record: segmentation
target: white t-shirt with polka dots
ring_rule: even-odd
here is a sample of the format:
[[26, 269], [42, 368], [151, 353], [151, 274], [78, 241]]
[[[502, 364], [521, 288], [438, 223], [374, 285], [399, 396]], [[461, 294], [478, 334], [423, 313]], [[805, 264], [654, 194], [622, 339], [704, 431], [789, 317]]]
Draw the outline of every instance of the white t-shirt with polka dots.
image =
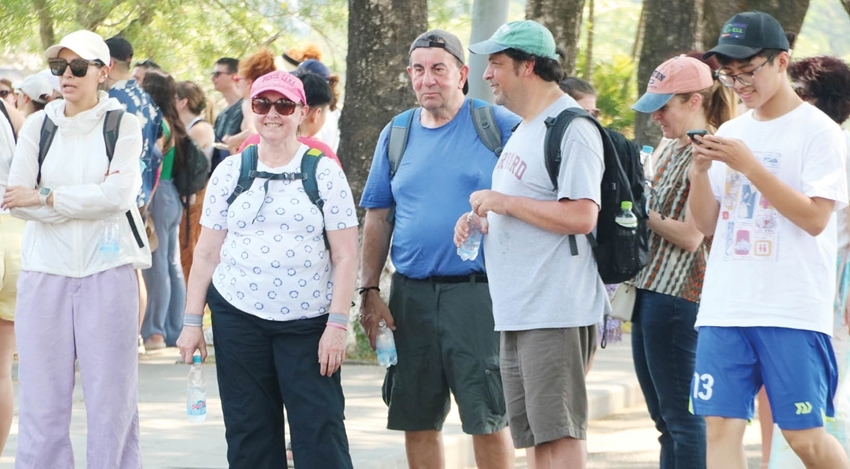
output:
[[[344, 173], [338, 165], [327, 157], [318, 162], [316, 176], [320, 195], [324, 202], [324, 217], [305, 192], [302, 181], [276, 180], [268, 181], [268, 195], [264, 189], [266, 179], [255, 179], [250, 189], [242, 192], [228, 208], [227, 201], [237, 184], [241, 166], [241, 153], [225, 159], [214, 171], [207, 188], [201, 224], [210, 229], [228, 231], [221, 249], [221, 260], [213, 275], [212, 284], [229, 303], [240, 310], [267, 320], [283, 321], [310, 318], [328, 313], [333, 285], [333, 268], [330, 254], [324, 246], [323, 225], [328, 231], [344, 229], [358, 224], [353, 197]], [[282, 167], [270, 168], [258, 161], [257, 170], [271, 173], [300, 172], [301, 160], [308, 147], [303, 144], [290, 163]]]

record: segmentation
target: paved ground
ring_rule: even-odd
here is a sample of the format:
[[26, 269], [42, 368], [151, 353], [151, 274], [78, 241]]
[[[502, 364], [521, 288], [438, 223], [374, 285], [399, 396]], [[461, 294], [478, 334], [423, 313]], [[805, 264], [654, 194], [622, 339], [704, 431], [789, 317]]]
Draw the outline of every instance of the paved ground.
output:
[[[149, 469], [226, 469], [224, 432], [213, 366], [205, 367], [208, 383], [208, 420], [201, 424], [189, 424], [185, 417], [185, 391], [188, 366], [176, 363], [177, 351], [171, 349], [142, 356], [140, 362], [140, 402], [141, 440], [144, 468]], [[592, 422], [589, 435], [590, 469], [613, 468], [644, 469], [657, 468], [657, 436], [651, 422], [643, 409], [642, 399], [631, 364], [627, 335], [624, 342], [599, 351], [588, 381]], [[384, 370], [376, 366], [348, 364], [343, 368], [343, 384], [347, 400], [346, 425], [355, 467], [367, 469], [391, 469], [406, 468], [402, 434], [385, 430], [386, 408], [379, 395]], [[448, 469], [468, 468], [474, 466], [470, 437], [461, 434], [457, 413], [453, 408], [444, 429]], [[83, 396], [78, 383], [75, 393], [71, 432], [78, 468], [85, 468], [85, 412]], [[13, 467], [17, 432], [17, 420], [15, 420], [6, 450], [0, 460], [0, 469]], [[753, 469], [758, 467], [758, 426], [754, 423], [747, 431], [748, 452], [755, 457]], [[524, 468], [524, 451], [519, 451], [518, 468]]]

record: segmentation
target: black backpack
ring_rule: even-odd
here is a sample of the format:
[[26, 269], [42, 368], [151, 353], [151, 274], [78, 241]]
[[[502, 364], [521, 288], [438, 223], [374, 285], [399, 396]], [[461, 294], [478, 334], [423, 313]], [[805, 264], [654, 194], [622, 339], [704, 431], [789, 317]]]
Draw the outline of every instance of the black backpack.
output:
[[[326, 155], [319, 149], [311, 148], [306, 152], [302, 158], [300, 172], [294, 173], [271, 173], [257, 171], [258, 154], [257, 146], [252, 144], [245, 148], [241, 154], [241, 161], [240, 174], [236, 186], [226, 202], [229, 207], [241, 193], [251, 188], [255, 178], [266, 179], [266, 192], [268, 188], [268, 182], [272, 180], [301, 180], [306, 194], [312, 203], [318, 208], [320, 213], [324, 215], [323, 209], [324, 201], [320, 195], [316, 178], [316, 172], [319, 160]], [[330, 249], [325, 229], [323, 227], [323, 236], [326, 249]]]
[[[476, 132], [481, 142], [499, 158], [502, 151], [502, 132], [496, 122], [492, 105], [484, 100], [476, 99], [471, 99], [470, 110]], [[409, 109], [395, 116], [390, 123], [390, 130], [387, 141], [387, 156], [390, 168], [390, 180], [394, 177], [400, 165], [408, 143], [408, 139], [415, 109]], [[395, 208], [393, 205], [387, 218], [388, 222], [392, 223], [394, 219]]]
[[[106, 153], [109, 163], [112, 162], [119, 133], [120, 124], [125, 110], [111, 110], [106, 112], [103, 129]], [[40, 184], [41, 176], [41, 168], [57, 131], [57, 125], [46, 115], [45, 115], [40, 134], [38, 160], [38, 169], [36, 185]], [[137, 244], [140, 248], [144, 248], [144, 238], [136, 225], [131, 211], [128, 210], [125, 214], [128, 221]]]
[[[182, 197], [187, 198], [202, 190], [206, 185], [210, 172], [209, 173], [210, 164], [208, 159], [191, 138], [186, 135], [181, 142], [181, 152], [175, 152], [175, 157], [173, 171], [173, 182], [178, 193]], [[187, 200], [184, 204], [188, 204]]]
[[[601, 207], [598, 217], [596, 235], [588, 235], [597, 263], [599, 273], [604, 283], [609, 284], [621, 283], [634, 277], [648, 262], [649, 254], [645, 184], [638, 146], [618, 132], [606, 129], [594, 118], [584, 110], [577, 108], [570, 108], [563, 111], [556, 117], [549, 117], [544, 121], [547, 127], [544, 144], [544, 150], [546, 167], [556, 191], [558, 187], [557, 180], [561, 162], [561, 143], [566, 130], [575, 117], [588, 118], [598, 129], [602, 138], [605, 168], [601, 184]], [[624, 229], [615, 223], [615, 218], [620, 213], [622, 201], [632, 201], [632, 211], [638, 220], [637, 230]], [[574, 235], [570, 235], [569, 242], [572, 255], [579, 255]]]

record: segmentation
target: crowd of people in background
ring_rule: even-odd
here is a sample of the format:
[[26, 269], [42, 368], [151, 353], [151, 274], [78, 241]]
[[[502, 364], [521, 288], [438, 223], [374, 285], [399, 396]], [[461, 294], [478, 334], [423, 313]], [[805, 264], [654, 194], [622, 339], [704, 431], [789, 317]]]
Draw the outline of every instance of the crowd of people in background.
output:
[[[531, 469], [586, 467], [588, 402], [585, 380], [600, 341], [609, 333], [612, 285], [605, 285], [598, 271], [594, 235], [602, 214], [609, 132], [598, 124], [597, 91], [581, 78], [563, 76], [552, 33], [534, 20], [510, 22], [467, 51], [489, 57], [483, 79], [491, 86], [496, 105], [469, 98], [466, 50], [455, 34], [442, 30], [425, 31], [410, 45], [407, 71], [418, 105], [388, 122], [378, 140], [359, 207], [366, 209], [361, 241], [353, 196], [339, 157], [340, 77], [328, 68], [314, 45], [289, 49], [279, 57], [264, 47], [241, 59], [222, 57], [213, 66], [210, 81], [226, 105], [216, 116], [201, 84], [178, 80], [150, 59], [135, 61], [132, 43], [77, 30], [44, 52], [49, 68], [15, 83], [0, 79], [0, 263], [0, 452], [7, 441], [13, 413], [12, 359], [17, 348], [19, 363], [18, 468], [74, 467], [69, 431], [76, 365], [86, 393], [88, 467], [134, 469], [141, 465], [137, 354], [177, 346], [186, 364], [213, 342], [230, 468], [276, 468], [289, 458], [300, 468], [352, 468], [344, 422], [345, 399], [341, 383], [352, 297], [360, 294], [360, 321], [373, 348], [381, 327], [394, 330], [399, 361], [387, 370], [383, 391], [389, 429], [403, 431], [409, 467], [443, 467], [442, 426], [454, 398], [480, 468], [512, 468], [515, 448], [526, 448]], [[832, 56], [791, 61], [792, 42], [775, 19], [763, 12], [738, 13], [725, 24], [715, 48], [675, 56], [657, 65], [634, 111], [649, 114], [664, 134], [647, 169], [647, 264], [626, 284], [634, 294], [631, 336], [635, 371], [659, 436], [661, 469], [745, 469], [743, 431], [758, 405], [763, 434], [763, 468], [768, 468], [773, 425], [807, 468], [850, 468], [845, 447], [825, 428], [850, 347], [850, 229], [847, 216], [850, 133], [839, 128], [850, 116], [850, 67]], [[545, 145], [556, 117], [568, 110], [583, 110], [556, 139], [559, 166], [551, 170]], [[206, 158], [205, 189], [184, 193], [189, 160], [195, 149]], [[484, 233], [480, 256], [467, 261], [456, 254], [475, 225]], [[394, 266], [389, 292], [380, 292], [387, 258]], [[204, 331], [205, 312], [211, 312], [212, 328]]]

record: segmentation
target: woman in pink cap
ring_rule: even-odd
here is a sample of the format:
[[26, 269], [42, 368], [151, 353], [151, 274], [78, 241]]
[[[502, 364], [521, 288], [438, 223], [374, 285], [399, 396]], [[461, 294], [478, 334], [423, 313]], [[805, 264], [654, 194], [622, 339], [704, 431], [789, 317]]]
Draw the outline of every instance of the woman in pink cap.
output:
[[[69, 432], [77, 362], [85, 396], [87, 427], [87, 467], [93, 469], [137, 469], [141, 466], [137, 402], [138, 388], [138, 283], [134, 269], [151, 267], [151, 252], [139, 230], [143, 227], [135, 202], [142, 181], [139, 160], [143, 139], [137, 117], [125, 112], [119, 102], [97, 88], [106, 80], [110, 61], [109, 49], [99, 34], [83, 30], [69, 34], [45, 52], [51, 73], [59, 77], [64, 99], [49, 102], [44, 109], [31, 115], [21, 130], [2, 204], [16, 217], [27, 220], [21, 251], [21, 272], [17, 285], [16, 334], [19, 356], [19, 431], [15, 463], [16, 469], [74, 468], [74, 459]], [[52, 142], [44, 137], [49, 124], [55, 125]], [[117, 130], [110, 122], [119, 122]]]
[[660, 469], [698, 469], [706, 466], [706, 437], [704, 420], [690, 413], [689, 400], [696, 356], [697, 334], [694, 328], [709, 245], [693, 223], [687, 205], [689, 189], [688, 170], [691, 164], [691, 140], [687, 134], [689, 130], [715, 131], [722, 123], [734, 116], [734, 98], [727, 88], [714, 80], [710, 67], [700, 60], [683, 55], [671, 59], [658, 66], [652, 74], [646, 92], [632, 108], [648, 114], [660, 125], [664, 138], [671, 139], [661, 152], [652, 181], [653, 193], [649, 200], [650, 262], [630, 283], [638, 288], [633, 316], [632, 349], [636, 372], [651, 416], [661, 434]]
[[177, 343], [186, 364], [197, 350], [205, 358], [206, 348], [201, 326], [205, 302], [212, 309], [218, 381], [228, 445], [228, 461], [231, 468], [279, 468], [285, 459], [283, 410], [286, 406], [296, 466], [308, 468], [352, 468], [343, 420], [344, 402], [339, 370], [344, 358], [349, 309], [358, 269], [358, 223], [351, 191], [341, 168], [328, 158], [319, 158], [315, 174], [321, 200], [315, 205], [306, 192], [301, 165], [309, 148], [297, 141], [296, 130], [306, 115], [305, 96], [301, 81], [288, 73], [276, 70], [253, 81], [250, 100], [261, 143], [246, 150], [257, 154], [255, 179], [241, 194], [236, 190], [243, 160], [241, 153], [226, 158], [212, 173], [201, 218], [202, 227], [190, 273], [183, 331]]

